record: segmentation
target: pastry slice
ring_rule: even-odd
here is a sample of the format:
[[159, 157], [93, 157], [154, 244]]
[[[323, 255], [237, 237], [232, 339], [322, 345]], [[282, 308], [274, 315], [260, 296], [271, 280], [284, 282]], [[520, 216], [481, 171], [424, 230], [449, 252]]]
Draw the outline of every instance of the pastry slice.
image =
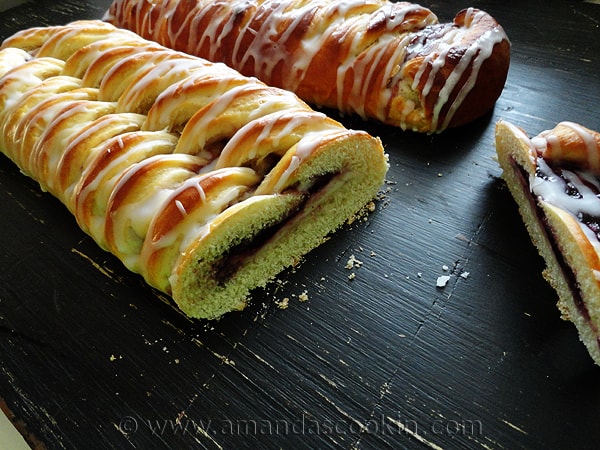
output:
[[452, 22], [441, 23], [430, 10], [414, 3], [379, 0], [235, 0], [225, 1], [203, 0], [114, 0], [104, 19], [169, 47], [215, 61], [223, 62], [249, 76], [256, 76], [267, 84], [291, 90], [313, 105], [325, 106], [415, 131], [434, 133], [470, 122], [490, 110], [501, 93], [507, 76], [510, 57], [510, 43], [503, 29], [491, 15], [475, 8], [464, 9], [457, 14]]
[[35, 28], [21, 31], [5, 40], [0, 49], [0, 149], [43, 188], [59, 198], [74, 215], [80, 227], [104, 249], [116, 255], [126, 267], [144, 277], [150, 285], [170, 295], [181, 310], [191, 317], [212, 319], [245, 306], [251, 290], [266, 283], [286, 267], [293, 265], [375, 197], [389, 168], [380, 140], [364, 132], [351, 130], [311, 108], [293, 93], [269, 86], [223, 65], [171, 50], [102, 21], [81, 21], [62, 26]]
[[500, 165], [503, 170], [503, 177], [516, 201], [530, 236], [546, 263], [544, 277], [558, 293], [558, 306], [564, 318], [574, 323], [582, 340], [596, 364], [600, 364], [600, 151], [600, 133], [588, 129], [576, 123], [566, 122], [559, 123], [554, 129], [543, 132], [532, 138], [515, 125], [502, 121], [496, 126], [496, 148]]

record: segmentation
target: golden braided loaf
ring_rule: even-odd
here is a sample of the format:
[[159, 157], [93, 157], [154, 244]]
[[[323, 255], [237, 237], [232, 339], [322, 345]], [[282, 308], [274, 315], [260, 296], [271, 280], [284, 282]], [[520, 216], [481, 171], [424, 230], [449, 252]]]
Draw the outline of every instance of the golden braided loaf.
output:
[[457, 14], [453, 23], [440, 23], [431, 11], [418, 5], [404, 2], [394, 3], [383, 0], [232, 0], [228, 1], [200, 0], [115, 0], [105, 16], [106, 20], [172, 48], [226, 64], [249, 76], [255, 76], [268, 84], [293, 91], [309, 103], [333, 108], [420, 132], [437, 132], [472, 121], [491, 109], [504, 88], [510, 60], [510, 44], [502, 27], [487, 13], [471, 8]]
[[80, 225], [101, 246], [116, 255], [130, 269], [141, 274], [149, 284], [169, 294], [188, 316], [211, 319], [244, 306], [249, 290], [264, 284], [285, 267], [293, 264], [375, 196], [385, 177], [387, 164], [380, 141], [361, 131], [353, 131], [311, 109], [293, 93], [267, 86], [253, 78], [247, 78], [232, 69], [165, 48], [101, 21], [81, 21], [62, 26], [24, 30], [7, 39], [0, 48], [0, 150], [68, 207]]
[[496, 147], [503, 176], [516, 202], [533, 242], [546, 262], [545, 277], [556, 290], [559, 297], [558, 305], [564, 318], [574, 322], [581, 338], [595, 362], [600, 364], [600, 134], [575, 123], [563, 122], [531, 139], [519, 128], [507, 122], [498, 122], [496, 130]]

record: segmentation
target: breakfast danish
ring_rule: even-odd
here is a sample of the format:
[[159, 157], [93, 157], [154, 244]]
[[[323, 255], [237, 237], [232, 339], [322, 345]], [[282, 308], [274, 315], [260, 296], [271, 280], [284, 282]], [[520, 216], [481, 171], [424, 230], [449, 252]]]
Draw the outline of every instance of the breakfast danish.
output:
[[352, 113], [406, 129], [432, 133], [467, 123], [483, 115], [493, 107], [505, 84], [510, 60], [510, 43], [502, 27], [486, 12], [472, 8], [459, 12], [452, 23], [441, 23], [429, 9], [407, 2], [394, 3], [384, 0], [234, 0], [223, 2], [208, 0], [115, 0], [103, 19], [171, 48], [229, 65], [245, 75], [257, 77], [267, 84], [292, 90], [310, 104], [339, 109], [343, 113]]
[[250, 290], [263, 284], [315, 247], [376, 195], [388, 169], [381, 142], [363, 131], [353, 131], [309, 107], [293, 93], [268, 86], [254, 78], [247, 78], [221, 63], [213, 63], [163, 47], [101, 21], [82, 21], [60, 26], [24, 30], [6, 39], [0, 48], [0, 148], [21, 170], [58, 198], [72, 211], [80, 227], [105, 249], [117, 256], [129, 269], [142, 275], [150, 285], [170, 295], [188, 316], [211, 319], [244, 307]]
[[596, 364], [600, 363], [600, 134], [575, 123], [563, 122], [533, 138], [529, 138], [523, 130], [507, 122], [501, 121], [496, 126], [496, 148], [504, 179], [517, 203], [521, 214], [533, 242], [546, 262], [544, 276], [558, 294], [558, 305], [564, 318], [575, 323], [582, 340]]

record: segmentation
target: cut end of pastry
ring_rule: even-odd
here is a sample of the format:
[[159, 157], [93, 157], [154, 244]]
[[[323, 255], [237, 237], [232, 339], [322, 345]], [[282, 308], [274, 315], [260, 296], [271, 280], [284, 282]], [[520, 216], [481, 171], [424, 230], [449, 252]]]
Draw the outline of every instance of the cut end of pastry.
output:
[[254, 288], [262, 287], [284, 269], [298, 264], [302, 257], [318, 246], [374, 197], [387, 170], [387, 165], [381, 164], [379, 145], [364, 133], [354, 131], [353, 138], [339, 137], [324, 145], [299, 167], [285, 186], [277, 194], [258, 194], [229, 208], [210, 225], [210, 231], [190, 246], [181, 257], [170, 280], [174, 299], [183, 311], [192, 317], [217, 318], [229, 309], [242, 309]]
[[[596, 364], [600, 364], [600, 247], [598, 225], [600, 200], [597, 196], [600, 183], [598, 172], [589, 168], [597, 161], [600, 147], [600, 135], [577, 124], [563, 122], [552, 130], [545, 131], [530, 139], [523, 130], [508, 122], [500, 121], [496, 127], [496, 148], [503, 178], [518, 206], [521, 215], [532, 240], [547, 265], [543, 273], [545, 278], [558, 294], [558, 306], [563, 318], [574, 323], [581, 339]], [[579, 136], [574, 140], [579, 144], [573, 145], [573, 134]]]
[[[173, 299], [189, 317], [215, 319], [229, 311], [242, 310], [246, 305], [252, 290], [265, 284], [286, 267], [292, 265], [302, 253], [290, 247], [274, 246], [270, 244], [280, 236], [286, 220], [297, 212], [303, 201], [303, 195], [273, 195], [253, 197], [231, 208], [212, 224], [210, 232], [203, 238], [195, 243], [182, 255], [169, 281], [172, 288]], [[311, 240], [316, 236], [295, 236], [298, 241], [305, 239]]]

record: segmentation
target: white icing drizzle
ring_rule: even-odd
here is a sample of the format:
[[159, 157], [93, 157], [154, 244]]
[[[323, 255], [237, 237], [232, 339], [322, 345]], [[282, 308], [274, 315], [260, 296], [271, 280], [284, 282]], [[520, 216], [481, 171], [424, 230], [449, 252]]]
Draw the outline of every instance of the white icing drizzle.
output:
[[[554, 134], [553, 129], [541, 133], [530, 141], [537, 160], [538, 173], [530, 175], [530, 188], [532, 193], [546, 202], [553, 205], [570, 214], [577, 220], [588, 239], [599, 254], [600, 252], [600, 242], [598, 237], [582, 220], [583, 216], [600, 219], [600, 179], [597, 174], [593, 173], [586, 169], [561, 169], [563, 179], [559, 176], [551, 166], [552, 159], [544, 159], [544, 155], [550, 145], [555, 149], [560, 149], [559, 137]], [[569, 122], [563, 122], [559, 125], [570, 127], [577, 132], [586, 148], [587, 161], [581, 161], [581, 164], [586, 165], [596, 164], [598, 160], [598, 146], [593, 136], [579, 125]], [[577, 190], [578, 195], [569, 195], [568, 183]], [[559, 152], [554, 157], [563, 155]]]
[[[154, 102], [154, 98], [148, 98], [156, 90], [155, 85], [161, 86], [162, 85], [171, 86], [170, 80], [178, 80], [205, 66], [196, 59], [191, 59], [186, 56], [177, 57], [177, 56], [163, 60], [153, 65], [149, 65], [147, 70], [141, 72], [138, 76], [127, 88], [121, 95], [118, 102], [118, 110], [124, 112], [137, 112], [141, 105], [150, 100], [150, 105]], [[139, 111], [146, 114], [147, 110]], [[157, 95], [162, 92], [156, 92]]]
[[0, 88], [4, 95], [0, 96], [0, 119], [8, 114], [8, 113], [22, 97], [26, 93], [30, 94], [30, 90], [39, 85], [47, 78], [51, 76], [60, 74], [64, 65], [62, 61], [52, 58], [42, 58], [38, 59], [34, 59], [14, 68], [6, 73], [0, 80]]
[[10, 47], [0, 50], [0, 77], [2, 77], [13, 68], [20, 66], [32, 57], [25, 51], [21, 49]]
[[95, 119], [96, 115], [107, 114], [114, 110], [114, 105], [90, 101], [71, 101], [60, 111], [56, 113], [32, 148], [29, 161], [30, 169], [39, 179], [47, 180], [46, 188], [51, 192], [59, 196], [55, 188], [57, 183], [58, 168], [65, 146], [86, 121]]
[[151, 130], [158, 130], [184, 124], [190, 119], [189, 109], [193, 113], [214, 101], [229, 90], [236, 86], [251, 84], [249, 79], [243, 79], [240, 74], [234, 71], [223, 64], [217, 63], [209, 65], [198, 63], [198, 67], [188, 75], [173, 83], [160, 94], [148, 112], [144, 129]]
[[[126, 113], [124, 114], [107, 114], [79, 128], [78, 132], [73, 135], [64, 149], [56, 168], [57, 183], [59, 187], [57, 195], [70, 209], [74, 202], [73, 194], [77, 180], [77, 176], [71, 177], [71, 171], [80, 171], [82, 167], [87, 167], [102, 149], [102, 145], [106, 140], [116, 136], [120, 138], [121, 133], [139, 130], [142, 116], [134, 114]], [[73, 167], [73, 158], [77, 157], [74, 153], [84, 153], [79, 167]]]
[[[215, 121], [219, 119], [225, 111], [235, 109], [233, 105], [240, 97], [249, 96], [261, 97], [259, 102], [253, 110], [247, 112], [244, 117], [244, 122], [250, 122], [275, 110], [298, 107], [298, 99], [294, 94], [282, 90], [272, 91], [266, 90], [262, 84], [247, 83], [242, 85], [231, 88], [193, 115], [188, 122], [182, 132], [176, 152], [196, 153], [217, 136], [230, 138], [232, 136], [219, 136], [217, 127], [212, 126]], [[240, 119], [233, 115], [229, 118], [230, 124], [234, 124]], [[213, 159], [211, 154], [203, 151], [202, 156], [208, 159]]]
[[[581, 162], [586, 164], [589, 169], [593, 171], [600, 171], [600, 147], [591, 132], [580, 125], [569, 121], [563, 121], [558, 126], [565, 128], [570, 128], [574, 133], [583, 143], [585, 149], [584, 154], [585, 159]], [[544, 158], [560, 161], [568, 157], [561, 145], [560, 138], [556, 135], [554, 130], [548, 130], [543, 132], [538, 136], [531, 140]]]
[[[41, 181], [47, 179], [37, 169], [36, 159], [37, 153], [36, 143], [43, 134], [46, 128], [56, 116], [61, 114], [68, 105], [73, 102], [90, 100], [90, 92], [83, 90], [75, 89], [75, 90], [59, 94], [49, 95], [26, 112], [14, 126], [14, 141], [13, 146], [15, 154], [14, 157], [16, 161], [24, 171], [34, 178]], [[42, 189], [47, 189], [46, 182], [41, 182]]]
[[[432, 121], [432, 130], [442, 130], [447, 127], [465, 98], [475, 85], [481, 66], [491, 55], [495, 45], [506, 39], [506, 35], [501, 28], [497, 27], [487, 31], [467, 47], [458, 65], [455, 66], [450, 76], [446, 78], [445, 82], [439, 93], [435, 103]], [[453, 27], [447, 30], [440, 42], [439, 51], [428, 54], [425, 59], [428, 64], [422, 64], [413, 82], [412, 88], [416, 90], [426, 70], [430, 65], [431, 69], [429, 73], [422, 92], [424, 97], [428, 95], [433, 86], [434, 80], [439, 71], [447, 64], [446, 59], [449, 53], [472, 32], [470, 25], [486, 14], [481, 11], [477, 11], [472, 8], [467, 8], [465, 20], [466, 27]], [[470, 67], [471, 69], [468, 80], [462, 87], [450, 107], [442, 124], [439, 124], [440, 114], [465, 72]]]
[[[264, 0], [250, 3], [246, 0], [231, 0], [226, 3], [212, 0], [199, 0], [193, 4], [171, 0], [116, 0], [106, 17], [119, 25], [130, 24], [140, 34], [160, 41], [167, 46], [184, 50], [211, 60], [222, 59], [243, 72], [251, 65], [251, 73], [269, 84], [274, 84], [276, 67], [281, 77], [281, 86], [292, 91], [300, 89], [316, 56], [327, 41], [342, 39], [349, 55], [345, 60], [331, 62], [337, 66], [336, 78], [331, 90], [333, 98], [308, 98], [313, 102], [337, 108], [344, 112], [353, 112], [364, 118], [370, 115], [384, 122], [389, 119], [394, 87], [404, 81], [397, 74], [405, 59], [405, 50], [413, 32], [438, 23], [435, 15], [419, 5], [408, 3], [392, 4], [383, 0], [348, 0], [343, 2], [320, 0]], [[481, 35], [465, 49], [462, 57], [442, 87], [434, 103], [431, 131], [440, 131], [448, 127], [456, 112], [476, 83], [483, 63], [491, 56], [494, 46], [507, 38], [501, 27], [497, 26]], [[465, 26], [447, 26], [445, 34], [438, 39], [437, 48], [425, 53], [425, 58], [411, 86], [414, 92], [422, 85], [421, 103], [430, 92], [437, 74], [449, 63], [446, 58], [451, 51], [465, 45], [480, 20], [487, 18], [487, 14], [470, 7], [466, 12]], [[370, 23], [384, 17], [385, 33], [363, 50]], [[400, 117], [402, 128], [409, 128], [408, 117], [419, 105], [409, 99], [395, 115]], [[377, 104], [368, 114], [365, 110], [367, 96], [373, 97], [373, 92], [379, 92]], [[292, 50], [289, 45], [296, 32], [302, 35], [298, 50]], [[226, 50], [222, 44], [232, 33], [238, 33], [234, 42]], [[176, 26], [171, 23], [176, 12], [186, 16]], [[469, 75], [463, 85], [458, 85], [467, 70]], [[239, 13], [244, 15], [244, 22], [238, 26]], [[185, 43], [182, 34], [185, 28], [189, 33]], [[344, 88], [346, 82], [350, 82], [351, 89]], [[258, 29], [251, 28], [260, 22]], [[283, 63], [285, 69], [277, 68]]]
[[[133, 164], [143, 162], [146, 158], [159, 154], [168, 154], [168, 149], [173, 150], [176, 144], [176, 138], [166, 133], [142, 132], [125, 133], [132, 138], [127, 140], [127, 147], [121, 135], [109, 140], [103, 147], [105, 151], [98, 153], [97, 160], [89, 164], [84, 170], [79, 184], [75, 189], [75, 215], [83, 229], [96, 238], [100, 245], [105, 246], [104, 239], [105, 220], [104, 216], [111, 194], [125, 170]], [[97, 165], [107, 157], [111, 158], [99, 171]], [[90, 211], [90, 199], [96, 205]], [[115, 144], [121, 149], [115, 152]]]
[[337, 134], [342, 135], [345, 131], [332, 132], [330, 129], [323, 131], [317, 131], [304, 134], [301, 140], [294, 146], [294, 153], [291, 158], [288, 166], [282, 172], [277, 174], [278, 176], [276, 181], [272, 187], [268, 184], [261, 185], [261, 189], [257, 190], [260, 194], [271, 193], [279, 193], [283, 191], [292, 176], [300, 166], [304, 160], [308, 158], [313, 153], [315, 149], [320, 147], [325, 140], [333, 140]]
[[[170, 264], [164, 264], [163, 267], [171, 268], [176, 259], [187, 251], [191, 245], [206, 235], [210, 229], [211, 222], [230, 205], [243, 200], [244, 196], [260, 179], [251, 168], [234, 167], [221, 169], [205, 174], [198, 174], [187, 179], [168, 194], [157, 207], [148, 228], [148, 233], [141, 250], [140, 255], [141, 260], [150, 260], [155, 254], [160, 258], [170, 258]], [[181, 201], [181, 196], [190, 190], [195, 191], [200, 199], [187, 209]], [[167, 272], [157, 274], [145, 272], [148, 268], [141, 266], [142, 274], [160, 284], [172, 274]], [[180, 216], [177, 220], [170, 215], [169, 207], [172, 203]], [[170, 227], [166, 231], [162, 228], [165, 216], [169, 218]], [[175, 245], [179, 251], [160, 253], [164, 250], [172, 249]], [[204, 184], [210, 185], [210, 191], [205, 191]]]
[[[238, 51], [242, 50], [243, 55], [238, 64], [237, 55], [233, 54], [233, 67], [240, 68], [245, 66], [247, 61], [252, 58], [254, 62], [254, 73], [264, 80], [272, 80], [273, 71], [278, 64], [289, 60], [290, 55], [285, 46], [290, 37], [301, 23], [305, 13], [311, 13], [315, 6], [310, 2], [297, 8], [293, 8], [293, 3], [282, 1], [274, 7], [273, 11], [268, 16], [259, 30], [253, 30], [254, 39], [246, 49], [242, 49], [237, 41], [235, 46]], [[295, 59], [293, 63], [294, 70], [289, 72], [290, 76], [285, 79], [284, 84], [294, 91], [294, 83], [299, 83], [312, 58], [308, 54], [304, 62]], [[282, 29], [280, 25], [286, 21], [286, 28]], [[240, 38], [246, 33], [239, 33]]]
[[[172, 198], [173, 191], [179, 188], [184, 180], [195, 176], [195, 171], [203, 163], [194, 156], [177, 154], [161, 154], [149, 157], [133, 165], [120, 177], [111, 193], [107, 209], [107, 220], [110, 220], [112, 227], [106, 236], [112, 251], [126, 258], [125, 263], [130, 270], [140, 271], [140, 254], [142, 246], [153, 218]], [[175, 204], [182, 215], [187, 215], [187, 211], [181, 201], [175, 199]], [[131, 191], [135, 192], [134, 198], [126, 197], [127, 201], [122, 200], [116, 205], [116, 198], [121, 195], [127, 196]], [[145, 189], [140, 187], [150, 183], [154, 184], [152, 189]], [[148, 168], [154, 169], [150, 176], [144, 175]], [[137, 239], [132, 236], [133, 231]]]
[[[435, 128], [437, 128], [437, 124], [441, 110], [448, 100], [451, 93], [456, 87], [459, 81], [470, 64], [472, 64], [471, 71], [466, 83], [463, 84], [458, 94], [451, 105], [444, 122], [440, 128], [443, 129], [447, 128], [455, 113], [463, 102], [466, 97], [475, 85], [482, 65], [492, 54], [495, 45], [499, 43], [507, 37], [498, 27], [488, 31], [481, 36], [466, 50], [465, 54], [450, 76], [447, 80], [442, 90], [434, 111], [434, 118]], [[467, 15], [473, 15], [473, 9], [469, 8]], [[483, 14], [481, 11], [476, 14]]]
[[[248, 123], [238, 130], [227, 143], [221, 152], [217, 161], [216, 167], [241, 166], [259, 156], [266, 157], [266, 154], [258, 155], [257, 151], [266, 147], [269, 152], [277, 151], [282, 139], [290, 136], [299, 128], [309, 123], [314, 127], [331, 129], [336, 131], [340, 128], [335, 124], [325, 120], [325, 114], [304, 110], [295, 109], [275, 112]], [[254, 137], [251, 133], [258, 127], [262, 127], [258, 136]], [[247, 146], [248, 139], [253, 139], [253, 145]], [[244, 153], [238, 150], [242, 147], [248, 148]]]

